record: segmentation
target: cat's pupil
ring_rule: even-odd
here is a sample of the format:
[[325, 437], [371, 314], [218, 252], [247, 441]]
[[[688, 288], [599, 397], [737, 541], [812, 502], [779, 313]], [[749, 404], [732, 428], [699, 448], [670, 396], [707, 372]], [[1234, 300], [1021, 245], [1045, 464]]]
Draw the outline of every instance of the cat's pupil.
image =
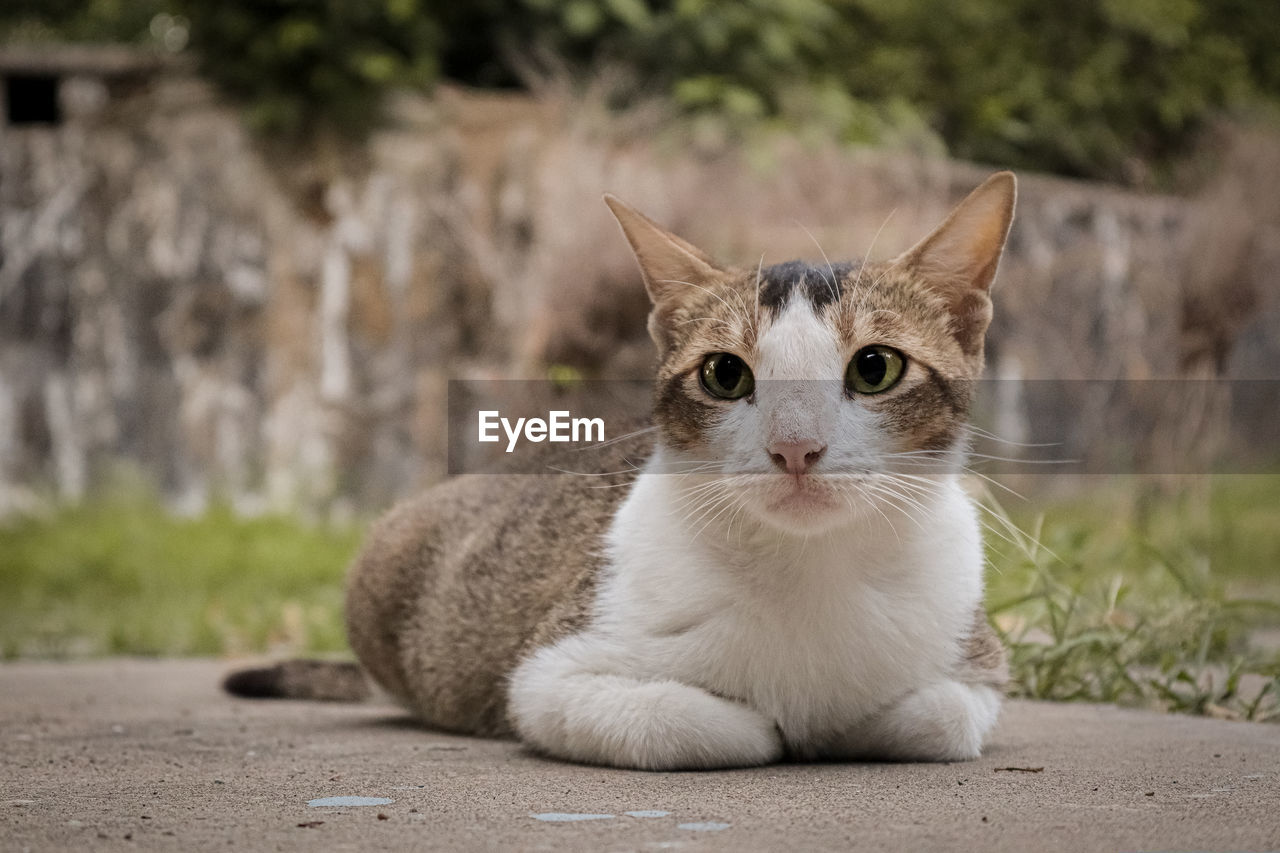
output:
[[885, 378], [888, 368], [887, 360], [882, 353], [873, 350], [859, 354], [857, 367], [858, 373], [867, 384], [874, 387], [879, 385]]
[[704, 389], [714, 397], [729, 400], [738, 400], [752, 393], [754, 385], [754, 380], [749, 367], [743, 360], [729, 353], [713, 353], [704, 360], [701, 370], [701, 382]]
[[715, 377], [720, 387], [731, 391], [736, 389], [742, 379], [744, 365], [737, 357], [730, 355], [725, 355], [718, 360], [714, 368]]

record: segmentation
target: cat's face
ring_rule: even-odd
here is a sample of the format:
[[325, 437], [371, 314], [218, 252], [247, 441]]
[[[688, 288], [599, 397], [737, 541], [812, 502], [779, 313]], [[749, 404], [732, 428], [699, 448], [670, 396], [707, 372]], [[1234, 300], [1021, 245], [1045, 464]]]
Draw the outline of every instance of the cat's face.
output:
[[959, 466], [972, 381], [982, 372], [983, 335], [990, 318], [989, 290], [1012, 216], [1015, 181], [1005, 172], [983, 183], [927, 240], [894, 261], [864, 264], [790, 263], [755, 269], [720, 269], [698, 250], [613, 199], [609, 200], [638, 256], [654, 306], [649, 328], [659, 348], [655, 413], [670, 472], [687, 484], [696, 506], [719, 501], [717, 511], [746, 513], [779, 529], [808, 533], [846, 523], [891, 501], [924, 503], [938, 474]]

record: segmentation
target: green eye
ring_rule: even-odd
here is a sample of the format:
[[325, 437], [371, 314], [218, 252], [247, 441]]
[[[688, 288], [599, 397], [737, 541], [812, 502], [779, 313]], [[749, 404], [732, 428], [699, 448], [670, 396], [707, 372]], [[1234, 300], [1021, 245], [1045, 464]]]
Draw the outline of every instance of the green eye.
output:
[[862, 394], [875, 394], [887, 390], [896, 384], [902, 376], [906, 363], [905, 358], [900, 352], [886, 346], [875, 345], [861, 348], [853, 357], [846, 370], [845, 384], [848, 390]]
[[754, 389], [754, 378], [750, 369], [742, 359], [730, 353], [716, 353], [705, 357], [700, 373], [701, 382], [705, 390], [713, 396], [725, 399], [736, 400], [750, 395]]

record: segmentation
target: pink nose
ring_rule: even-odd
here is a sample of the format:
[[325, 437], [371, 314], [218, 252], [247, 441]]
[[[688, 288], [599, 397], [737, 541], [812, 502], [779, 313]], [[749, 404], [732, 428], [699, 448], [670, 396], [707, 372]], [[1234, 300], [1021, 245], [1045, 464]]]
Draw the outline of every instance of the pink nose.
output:
[[770, 444], [767, 449], [773, 462], [788, 473], [797, 476], [803, 474], [819, 460], [827, 449], [826, 445], [815, 440], [805, 440], [796, 442], [786, 441], [777, 441]]

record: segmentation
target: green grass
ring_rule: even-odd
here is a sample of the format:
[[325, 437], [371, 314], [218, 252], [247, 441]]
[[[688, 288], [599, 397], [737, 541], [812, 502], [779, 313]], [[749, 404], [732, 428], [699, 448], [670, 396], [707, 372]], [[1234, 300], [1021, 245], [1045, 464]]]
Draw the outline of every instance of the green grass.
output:
[[221, 508], [195, 519], [177, 519], [166, 514], [155, 500], [131, 498], [99, 501], [42, 516], [0, 523], [0, 652], [5, 658], [26, 657], [62, 658], [120, 654], [157, 655], [204, 655], [268, 650], [289, 653], [338, 651], [346, 647], [341, 621], [342, 575], [358, 544], [359, 530], [309, 526], [284, 517], [242, 519]]
[[[1248, 719], [1280, 718], [1280, 650], [1253, 647], [1260, 631], [1280, 632], [1280, 475], [1201, 480], [1164, 493], [1116, 483], [1092, 489], [1086, 498], [1052, 503], [987, 498], [989, 614], [1010, 649], [1015, 695], [1055, 700], [1092, 700]], [[112, 654], [210, 655], [269, 651], [280, 655], [344, 651], [341, 616], [342, 575], [359, 542], [360, 529], [308, 525], [289, 518], [241, 519], [223, 508], [194, 519], [171, 518], [152, 499], [99, 500], [44, 516], [0, 522], [0, 653], [5, 657], [82, 657]]]
[[1256, 638], [1280, 628], [1280, 529], [1280, 476], [1251, 476], [1188, 481], [1167, 492], [1113, 485], [1091, 491], [1087, 499], [1056, 504], [1046, 513], [1011, 513], [1000, 502], [988, 496], [989, 552], [988, 611], [1010, 652], [1016, 695], [1045, 699], [1103, 701], [1224, 717], [1256, 720], [1280, 718], [1280, 649], [1260, 647]]

